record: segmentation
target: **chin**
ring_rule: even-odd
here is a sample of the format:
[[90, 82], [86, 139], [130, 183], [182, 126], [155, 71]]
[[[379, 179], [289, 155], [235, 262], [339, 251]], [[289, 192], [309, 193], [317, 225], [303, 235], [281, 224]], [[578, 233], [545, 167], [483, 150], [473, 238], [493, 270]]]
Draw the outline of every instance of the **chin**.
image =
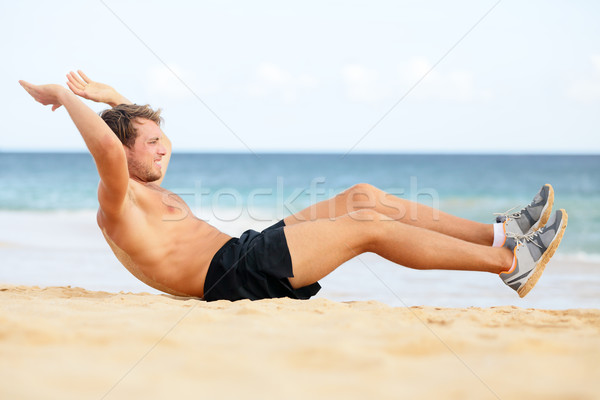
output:
[[150, 182], [154, 182], [159, 180], [161, 177], [161, 175], [155, 176], [157, 175], [153, 175], [146, 178], [148, 179], [146, 181], [150, 183]]
[[149, 182], [154, 182], [160, 179], [163, 175], [161, 170], [160, 169], [152, 168], [153, 169], [148, 169], [146, 172], [146, 181]]
[[138, 175], [139, 179], [140, 180], [147, 183], [151, 183], [156, 181], [160, 179], [162, 176], [162, 174], [159, 174], [146, 172], [145, 174], [140, 174]]

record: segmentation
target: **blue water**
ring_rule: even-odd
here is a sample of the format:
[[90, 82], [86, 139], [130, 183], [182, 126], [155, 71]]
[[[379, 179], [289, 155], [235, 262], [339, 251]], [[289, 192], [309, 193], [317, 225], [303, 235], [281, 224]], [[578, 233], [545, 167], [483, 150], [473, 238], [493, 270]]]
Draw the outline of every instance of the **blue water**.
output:
[[[405, 198], [417, 200], [463, 217], [485, 222], [493, 221], [492, 213], [527, 204], [541, 185], [549, 181], [555, 189], [555, 208], [566, 208], [569, 214], [569, 228], [561, 247], [561, 251], [575, 254], [600, 255], [600, 156], [522, 155], [455, 155], [353, 154], [346, 156], [339, 154], [176, 154], [172, 158], [163, 186], [177, 193], [195, 209], [278, 209], [281, 217], [299, 210], [315, 201], [323, 200], [358, 182], [367, 182]], [[91, 155], [84, 153], [0, 153], [0, 211], [26, 211], [87, 210], [97, 208], [96, 192], [98, 177]]]

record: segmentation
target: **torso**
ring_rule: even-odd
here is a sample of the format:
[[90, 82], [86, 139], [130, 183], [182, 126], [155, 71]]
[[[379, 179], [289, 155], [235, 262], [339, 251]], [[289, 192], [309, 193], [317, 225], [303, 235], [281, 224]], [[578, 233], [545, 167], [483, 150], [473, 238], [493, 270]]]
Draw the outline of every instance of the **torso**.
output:
[[231, 237], [205, 222], [195, 217], [185, 202], [177, 195], [152, 183], [143, 184], [131, 179], [129, 186], [124, 212], [117, 218], [109, 218], [99, 209], [97, 222], [111, 248], [121, 263], [136, 277], [150, 286], [170, 294], [202, 297], [204, 282], [209, 265], [214, 255]]

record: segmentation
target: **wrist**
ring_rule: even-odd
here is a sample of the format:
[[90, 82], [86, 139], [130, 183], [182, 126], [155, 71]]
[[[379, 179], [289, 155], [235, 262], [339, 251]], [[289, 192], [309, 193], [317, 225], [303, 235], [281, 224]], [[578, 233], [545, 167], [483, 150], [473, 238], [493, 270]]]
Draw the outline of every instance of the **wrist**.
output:
[[112, 107], [114, 107], [119, 104], [120, 98], [120, 94], [113, 88], [107, 85], [106, 99], [103, 102]]
[[123, 96], [119, 94], [118, 94], [112, 98], [110, 102], [106, 102], [112, 107], [114, 107], [121, 104], [132, 104], [128, 99]]
[[57, 94], [57, 97], [61, 104], [63, 104], [70, 99], [78, 97], [69, 90], [61, 86]]
[[118, 96], [119, 96], [118, 104], [133, 104], [133, 103], [123, 96], [119, 94]]

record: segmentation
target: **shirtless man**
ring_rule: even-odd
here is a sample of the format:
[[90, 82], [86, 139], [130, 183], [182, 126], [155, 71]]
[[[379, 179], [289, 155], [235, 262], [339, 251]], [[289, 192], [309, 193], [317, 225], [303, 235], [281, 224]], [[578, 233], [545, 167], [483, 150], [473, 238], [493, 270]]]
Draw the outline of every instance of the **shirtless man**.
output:
[[[171, 153], [171, 143], [160, 127], [160, 114], [149, 107], [134, 105], [108, 85], [92, 81], [82, 72], [67, 74], [69, 90], [59, 85], [34, 85], [24, 81], [18, 81], [34, 99], [44, 105], [52, 105], [52, 111], [64, 106], [78, 129], [95, 161], [99, 174], [97, 223], [117, 258], [137, 278], [156, 289], [175, 295], [200, 297], [206, 300], [283, 297], [307, 299], [320, 289], [318, 281], [346, 261], [362, 253], [371, 252], [409, 268], [483, 271], [497, 274], [523, 298], [535, 285], [562, 238], [567, 222], [567, 212], [560, 210], [551, 215], [553, 192], [551, 185], [544, 185], [529, 205], [518, 212], [498, 217], [495, 224], [485, 224], [467, 220], [386, 193], [368, 184], [358, 184], [328, 200], [320, 202], [288, 217], [262, 232], [249, 230], [234, 239], [194, 216], [182, 198], [160, 186], [168, 166]], [[113, 106], [99, 116], [82, 102], [78, 96]]]

